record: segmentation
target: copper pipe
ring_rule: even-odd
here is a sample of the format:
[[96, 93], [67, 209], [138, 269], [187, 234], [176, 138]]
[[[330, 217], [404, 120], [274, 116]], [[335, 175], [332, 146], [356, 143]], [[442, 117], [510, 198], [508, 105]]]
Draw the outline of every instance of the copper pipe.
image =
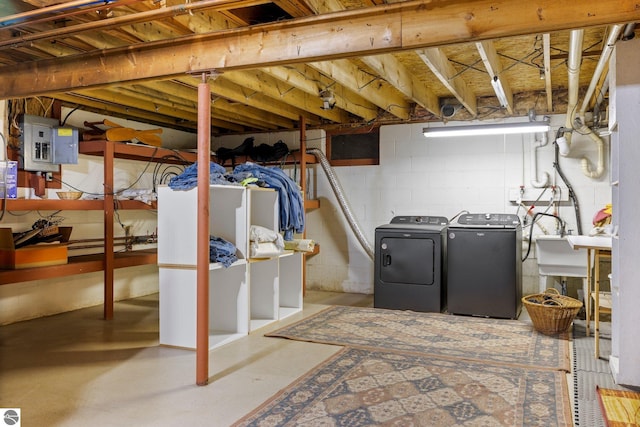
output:
[[197, 286], [196, 361], [196, 385], [203, 386], [208, 384], [209, 366], [209, 268], [210, 261], [209, 252], [210, 233], [209, 228], [209, 213], [210, 158], [211, 116], [211, 89], [207, 81], [207, 73], [202, 73], [202, 82], [198, 86], [198, 111], [197, 142], [198, 150], [197, 157], [198, 161], [197, 170], [197, 264]]
[[[89, 4], [96, 3], [96, 0], [78, 0], [70, 2], [63, 3], [51, 6], [39, 8], [25, 12], [20, 13], [3, 17], [0, 18], [0, 24], [4, 22], [16, 19], [21, 19], [53, 12], [66, 9], [84, 6]], [[109, 0], [103, 0], [105, 3]]]
[[[98, 248], [104, 248], [104, 245], [100, 244], [96, 244], [92, 245], [74, 246], [67, 247], [69, 251], [76, 250], [80, 250]], [[129, 246], [125, 243], [114, 243], [114, 247], [127, 246]]]
[[146, 0], [120, 0], [115, 2], [93, 7], [85, 8], [78, 10], [74, 10], [70, 12], [66, 12], [61, 14], [57, 14], [36, 19], [29, 20], [6, 25], [0, 25], [0, 29], [5, 29], [19, 28], [24, 26], [42, 23], [54, 20], [58, 20], [78, 15], [89, 14], [100, 11], [104, 9], [111, 9], [145, 1]]
[[196, 3], [192, 3], [177, 5], [169, 7], [112, 18], [70, 26], [53, 30], [40, 32], [33, 34], [21, 36], [6, 40], [0, 42], [0, 47], [10, 46], [14, 47], [20, 44], [34, 41], [51, 39], [62, 36], [70, 36], [82, 32], [94, 30], [106, 30], [127, 25], [172, 17], [191, 12], [195, 10], [209, 9], [220, 10], [228, 9], [235, 4], [242, 4], [243, 7], [267, 3], [267, 0], [253, 0], [248, 2], [241, 0], [203, 0]]

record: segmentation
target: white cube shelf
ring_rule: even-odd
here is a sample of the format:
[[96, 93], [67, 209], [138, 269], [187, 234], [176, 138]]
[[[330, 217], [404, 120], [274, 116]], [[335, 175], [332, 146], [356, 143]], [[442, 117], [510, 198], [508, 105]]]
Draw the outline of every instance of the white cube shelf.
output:
[[[228, 268], [224, 268], [219, 264], [212, 264], [212, 268], [209, 272], [209, 350], [247, 335], [249, 325], [247, 263], [241, 259]], [[196, 269], [174, 268], [159, 268], [160, 306], [160, 344], [191, 349], [196, 348], [197, 282], [197, 273]]]
[[249, 261], [249, 274], [250, 314], [250, 330], [252, 331], [269, 324], [279, 319], [279, 261], [277, 257], [270, 259]]
[[[226, 269], [219, 263], [209, 263], [209, 348], [213, 349], [246, 335], [252, 331], [302, 310], [302, 254], [290, 252], [272, 258], [249, 260], [249, 231], [251, 225], [258, 225], [275, 231], [279, 230], [278, 194], [274, 189], [249, 188], [234, 186], [212, 185], [210, 189], [210, 234], [224, 239], [236, 245], [238, 261]], [[197, 271], [197, 188], [186, 191], [174, 191], [164, 185], [158, 189], [158, 259], [160, 283], [160, 344], [190, 349], [194, 349], [196, 345]]]
[[[197, 188], [184, 191], [175, 191], [168, 187], [163, 186], [158, 188], [158, 265], [163, 266], [195, 266], [197, 258]], [[211, 235], [222, 238], [234, 244], [237, 249], [237, 255], [239, 259], [247, 259], [247, 213], [245, 188], [240, 186], [210, 185], [210, 221], [209, 226]]]
[[302, 252], [292, 252], [288, 251], [279, 258], [279, 293], [278, 297], [279, 311], [279, 319], [283, 319], [302, 310], [303, 306], [303, 291], [301, 286], [303, 278], [303, 264], [304, 260]]
[[248, 194], [249, 226], [254, 225], [264, 227], [277, 232], [279, 229], [278, 193], [272, 189], [256, 188], [248, 188]]

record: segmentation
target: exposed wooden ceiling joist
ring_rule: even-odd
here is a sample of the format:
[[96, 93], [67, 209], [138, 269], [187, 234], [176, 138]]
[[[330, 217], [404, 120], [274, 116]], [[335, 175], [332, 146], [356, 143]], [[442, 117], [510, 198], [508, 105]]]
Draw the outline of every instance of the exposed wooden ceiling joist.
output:
[[[611, 23], [640, 20], [640, 10], [632, 0], [592, 0], [581, 2], [579, 9], [567, 2], [545, 1], [526, 3], [503, 0], [491, 1], [480, 0], [472, 2], [437, 2], [413, 1], [295, 19], [288, 21], [215, 32], [207, 35], [193, 35], [165, 41], [121, 48], [33, 63], [18, 64], [10, 69], [0, 67], [0, 80], [7, 82], [0, 90], [0, 98], [31, 96], [53, 91], [62, 91], [123, 81], [157, 78], [213, 69], [222, 70], [239, 69], [323, 59], [332, 59], [443, 45], [468, 41], [477, 41], [502, 37]], [[326, 35], [321, 40], [316, 36], [321, 33]]]
[[430, 48], [416, 51], [418, 55], [447, 88], [467, 110], [473, 117], [477, 116], [477, 104], [476, 97], [471, 88], [468, 87], [462, 78], [458, 76], [455, 69], [441, 49], [435, 48]]
[[492, 79], [492, 83], [498, 99], [504, 101], [504, 105], [502, 105], [510, 115], [514, 113], [513, 100], [513, 94], [510, 86], [508, 82], [504, 77], [500, 77], [503, 70], [502, 63], [494, 46], [491, 41], [484, 41], [475, 43], [486, 69], [490, 79]]
[[553, 98], [551, 82], [551, 74], [550, 41], [550, 34], [546, 33], [543, 36], [543, 52], [544, 70], [545, 90], [547, 102], [547, 111], [553, 111]]
[[397, 60], [390, 54], [384, 55], [362, 57], [362, 61], [379, 74], [384, 79], [399, 90], [407, 97], [426, 109], [435, 115], [440, 115], [440, 109], [437, 96], [432, 92], [428, 88], [407, 70], [406, 67]]
[[[197, 85], [204, 74], [213, 70], [221, 75], [211, 84], [213, 133], [242, 133], [295, 128], [301, 115], [311, 127], [359, 126], [416, 121], [450, 120], [450, 109], [445, 117], [440, 108], [454, 97], [468, 109], [454, 109], [455, 120], [526, 115], [532, 107], [540, 114], [564, 111], [568, 78], [566, 65], [570, 30], [582, 29], [585, 35], [579, 83], [582, 90], [589, 84], [607, 37], [606, 24], [640, 21], [635, 4], [627, 0], [589, 0], [571, 3], [542, 0], [534, 4], [504, 0], [433, 1], [369, 0], [201, 0], [186, 3], [182, 0], [113, 0], [108, 8], [94, 3], [54, 12], [34, 8], [19, 0], [9, 0], [0, 7], [0, 98], [46, 95], [60, 99], [72, 107], [180, 129], [196, 129]], [[12, 15], [27, 11], [28, 17], [17, 22]], [[625, 34], [635, 34], [635, 27], [628, 25]], [[504, 92], [501, 104], [495, 98]]]

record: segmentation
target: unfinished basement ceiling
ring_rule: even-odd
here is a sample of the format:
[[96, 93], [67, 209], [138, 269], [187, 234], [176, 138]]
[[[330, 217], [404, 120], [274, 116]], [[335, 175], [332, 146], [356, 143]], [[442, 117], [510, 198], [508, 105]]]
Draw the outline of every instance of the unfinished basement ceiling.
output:
[[[419, 121], [465, 120], [526, 115], [532, 107], [538, 115], [567, 112], [568, 62], [571, 30], [584, 30], [578, 83], [582, 94], [590, 83], [613, 24], [619, 24], [620, 38], [634, 36], [633, 22], [640, 20], [640, 12], [630, 0], [565, 2], [549, 1], [532, 2], [471, 0], [467, 1], [295, 0], [103, 0], [3, 0], [0, 11], [0, 99], [39, 97], [55, 98], [68, 107], [194, 132], [197, 127], [197, 85], [205, 79], [211, 83], [213, 135], [297, 129], [302, 115], [309, 127], [336, 127]], [[597, 86], [605, 92], [604, 73]], [[501, 101], [496, 94], [501, 90], [507, 95]]]

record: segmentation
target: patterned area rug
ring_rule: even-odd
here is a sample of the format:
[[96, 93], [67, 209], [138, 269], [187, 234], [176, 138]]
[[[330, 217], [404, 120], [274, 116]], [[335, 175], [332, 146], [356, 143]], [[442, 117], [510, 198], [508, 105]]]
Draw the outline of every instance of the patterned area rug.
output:
[[376, 350], [401, 352], [478, 361], [503, 365], [556, 369], [570, 371], [569, 335], [549, 336], [536, 332], [530, 324], [515, 320], [492, 319], [450, 315], [437, 313], [423, 313], [362, 307], [332, 306], [325, 310], [291, 325], [270, 333], [266, 336]]
[[528, 369], [512, 366], [503, 366], [407, 353], [387, 352], [350, 348], [345, 348], [237, 422], [234, 426], [429, 426], [433, 427], [444, 426], [572, 426], [572, 421], [565, 374], [559, 371]]
[[607, 427], [625, 427], [640, 426], [640, 392], [636, 392], [624, 390], [618, 390], [602, 388], [597, 387], [597, 391], [603, 414]]

